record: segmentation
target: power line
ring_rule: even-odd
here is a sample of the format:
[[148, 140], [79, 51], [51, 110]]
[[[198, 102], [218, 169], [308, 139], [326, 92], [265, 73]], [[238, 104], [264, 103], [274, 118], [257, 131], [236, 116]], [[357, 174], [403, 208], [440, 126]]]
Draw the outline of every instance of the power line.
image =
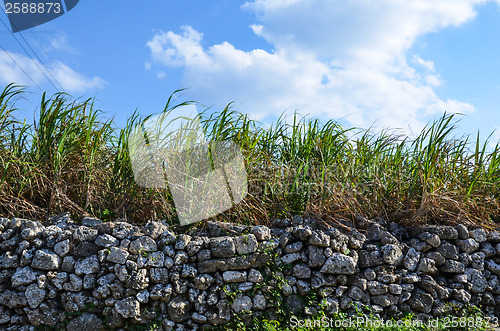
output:
[[[32, 61], [47, 79], [56, 90], [58, 89], [52, 81], [40, 67], [38, 64], [27, 51], [26, 49], [17, 38], [14, 34], [8, 27], [2, 19], [0, 19], [0, 20], [2, 23], [11, 34], [14, 38], [18, 44], [19, 44], [26, 54]], [[2, 10], [3, 12], [3, 7]]]
[[[59, 89], [40, 67], [38, 64], [27, 51], [26, 49], [11, 30], [8, 27], [2, 19], [0, 19], [2, 23], [14, 38], [16, 41], [22, 48], [26, 54], [32, 61], [54, 88], [56, 91], [59, 90], [65, 91], [64, 90], [61, 85], [53, 75], [33, 49], [21, 33], [20, 34], [25, 43], [26, 43], [33, 53], [37, 58], [45, 69], [54, 80], [59, 86]], [[5, 11], [2, 7], [0, 7], [5, 15], [8, 17]]]
[[[67, 93], [65, 89], [64, 88], [52, 74], [50, 70], [47, 69], [48, 72], [54, 79], [60, 88], [63, 92]], [[40, 45], [37, 41], [35, 36], [32, 31], [32, 29], [27, 29], [28, 32], [35, 41], [35, 45], [41, 46]], [[45, 58], [49, 58], [49, 56], [45, 50], [44, 51], [43, 47], [39, 47], [41, 48], [39, 49]], [[43, 62], [38, 56], [38, 54], [33, 51], [35, 54], [35, 55], [46, 68], [47, 68]], [[22, 37], [24, 35], [20, 33]], [[28, 46], [30, 46], [29, 43]]]
[[[62, 86], [58, 81], [52, 74], [51, 72], [40, 58], [36, 52], [35, 52], [31, 46], [24, 37], [22, 33], [19, 30], [19, 34], [29, 48], [40, 62], [49, 74], [54, 80], [62, 91], [66, 92]], [[56, 89], [57, 91], [57, 88]]]
[[26, 73], [23, 69], [5, 49], [1, 44], [0, 47], [10, 58], [24, 74], [28, 77], [39, 90], [43, 93], [44, 91], [38, 85], [31, 77], [31, 76]]

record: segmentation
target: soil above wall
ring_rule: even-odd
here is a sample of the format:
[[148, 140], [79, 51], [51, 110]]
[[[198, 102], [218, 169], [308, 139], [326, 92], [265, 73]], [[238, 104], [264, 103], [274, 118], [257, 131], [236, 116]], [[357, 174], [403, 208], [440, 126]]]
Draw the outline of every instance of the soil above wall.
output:
[[314, 220], [296, 216], [291, 220], [275, 219], [270, 228], [262, 225], [252, 227], [223, 223], [208, 222], [185, 233], [177, 232], [162, 222], [150, 222], [142, 228], [123, 222], [105, 222], [92, 218], [84, 218], [81, 224], [75, 224], [66, 213], [52, 219], [50, 225], [23, 219], [0, 219], [0, 330], [30, 330], [38, 326], [64, 327], [68, 330], [100, 330], [106, 328], [123, 328], [135, 324], [161, 325], [164, 330], [197, 329], [225, 325], [236, 318], [250, 324], [254, 318], [286, 319], [293, 315], [305, 317], [314, 315], [321, 309], [327, 314], [340, 311], [355, 313], [355, 307], [366, 307], [383, 318], [400, 317], [411, 311], [418, 319], [446, 316], [469, 305], [476, 305], [488, 316], [500, 317], [500, 231], [458, 226], [425, 226], [404, 228], [394, 223], [386, 224], [359, 217], [355, 229], [319, 229]]

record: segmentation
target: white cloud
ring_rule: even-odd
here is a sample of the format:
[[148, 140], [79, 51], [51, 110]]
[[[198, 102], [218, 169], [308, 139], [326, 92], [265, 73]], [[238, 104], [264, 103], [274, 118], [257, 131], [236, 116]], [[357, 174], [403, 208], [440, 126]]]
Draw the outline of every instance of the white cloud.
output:
[[442, 80], [440, 76], [438, 75], [437, 75], [430, 74], [425, 76], [425, 80], [428, 85], [433, 87], [437, 87], [441, 86], [443, 81]]
[[415, 54], [414, 56], [413, 54], [413, 61], [417, 64], [421, 66], [429, 71], [435, 71], [434, 64], [434, 62], [429, 60], [423, 60], [420, 56]]
[[[188, 62], [200, 64], [204, 66], [209, 66], [210, 62], [200, 44], [203, 35], [189, 26], [183, 26], [183, 35], [179, 35], [172, 32], [162, 32], [155, 35], [151, 41], [147, 42], [147, 46], [151, 49], [153, 55], [153, 59], [167, 65], [176, 65], [181, 66]], [[162, 47], [168, 42], [173, 47], [166, 48]]]
[[[25, 85], [33, 85], [32, 80], [43, 89], [44, 87], [48, 87], [49, 83], [46, 76], [53, 80], [52, 76], [61, 84], [65, 91], [72, 93], [82, 93], [95, 88], [102, 89], [106, 83], [102, 78], [98, 77], [89, 78], [82, 74], [75, 71], [68, 66], [60, 62], [45, 63], [52, 74], [51, 76], [45, 70], [45, 75], [40, 71], [45, 69], [42, 64], [23, 55], [11, 52], [0, 51], [0, 82], [7, 84], [13, 82]], [[19, 68], [20, 66], [24, 72]]]
[[20, 83], [28, 85], [32, 84], [31, 80], [27, 77], [25, 73], [19, 69], [18, 64], [36, 83], [41, 82], [45, 79], [41, 71], [37, 68], [35, 63], [25, 56], [14, 53], [2, 51], [0, 53], [0, 81], [7, 84], [13, 82]]
[[50, 39], [48, 40], [49, 42], [44, 48], [45, 51], [56, 51], [60, 52], [60, 51], [68, 53], [73, 55], [77, 55], [79, 54], [78, 50], [69, 43], [69, 39], [67, 35], [64, 31], [57, 31], [57, 33], [51, 35]]
[[202, 103], [222, 106], [233, 100], [237, 101], [238, 110], [253, 114], [259, 118], [279, 114], [288, 109], [322, 118], [345, 118], [353, 125], [367, 127], [376, 122], [375, 127], [399, 127], [405, 129], [409, 126], [418, 131], [427, 120], [426, 116], [446, 111], [466, 113], [474, 111], [474, 105], [451, 99], [442, 100], [433, 89], [443, 83], [431, 59], [424, 60], [417, 54], [408, 54], [409, 50], [419, 36], [449, 26], [458, 26], [476, 17], [475, 6], [486, 1], [480, 0], [426, 0], [416, 1], [368, 0], [352, 1], [314, 0], [257, 0], [242, 7], [257, 14], [258, 23], [250, 26], [254, 33], [266, 39], [276, 49], [271, 52], [258, 49], [243, 51], [226, 42], [205, 48], [201, 44], [203, 34], [188, 26], [182, 27], [181, 34], [160, 31], [147, 43], [154, 63], [169, 66], [182, 66], [184, 70], [184, 84]]
[[97, 88], [100, 89], [104, 88], [106, 81], [99, 77], [95, 76], [93, 78], [89, 78], [84, 75], [74, 71], [73, 69], [66, 65], [60, 62], [58, 62], [52, 65], [52, 73], [57, 80], [68, 92], [81, 93], [85, 92], [91, 89]]
[[263, 31], [264, 27], [261, 25], [252, 25], [250, 26], [254, 33], [259, 36], [262, 36]]
[[366, 64], [377, 64], [390, 63], [410, 47], [418, 36], [446, 26], [457, 26], [475, 17], [474, 5], [485, 1], [483, 0], [427, 0], [415, 1], [371, 0], [348, 1], [334, 0], [304, 0], [290, 1], [257, 0], [244, 4], [244, 7], [256, 13], [262, 26], [259, 34], [278, 48], [312, 49], [320, 59], [340, 61], [344, 64], [362, 61]]

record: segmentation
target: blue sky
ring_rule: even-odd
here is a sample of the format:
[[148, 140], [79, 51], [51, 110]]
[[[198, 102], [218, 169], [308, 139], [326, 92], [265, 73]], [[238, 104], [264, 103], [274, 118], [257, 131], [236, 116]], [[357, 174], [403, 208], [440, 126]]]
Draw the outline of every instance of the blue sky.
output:
[[[295, 110], [323, 120], [336, 119], [349, 126], [384, 128], [400, 128], [406, 132], [418, 132], [424, 124], [446, 111], [464, 113], [460, 126], [462, 132], [474, 135], [478, 129], [484, 136], [500, 126], [500, 1], [468, 0], [431, 0], [409, 1], [377, 0], [342, 1], [332, 0], [257, 0], [169, 1], [151, 0], [144, 3], [110, 0], [106, 1], [82, 1], [70, 12], [48, 23], [22, 32], [23, 36], [64, 90], [76, 97], [97, 97], [99, 105], [108, 116], [115, 116], [118, 125], [122, 125], [137, 107], [143, 116], [161, 111], [169, 95], [176, 89], [188, 88], [184, 98], [197, 101], [218, 111], [233, 100], [235, 109], [263, 121], [274, 119], [284, 111], [291, 113]], [[41, 92], [13, 62], [11, 56], [41, 88], [51, 94], [57, 91], [38, 68], [43, 66], [25, 45], [33, 60], [26, 54], [10, 32], [0, 22], [0, 44], [9, 54], [0, 49], [0, 85], [15, 82], [28, 85], [31, 93], [23, 115], [31, 119]], [[0, 11], [0, 18], [8, 25], [6, 14]], [[500, 137], [498, 131], [494, 136], [495, 143]]]

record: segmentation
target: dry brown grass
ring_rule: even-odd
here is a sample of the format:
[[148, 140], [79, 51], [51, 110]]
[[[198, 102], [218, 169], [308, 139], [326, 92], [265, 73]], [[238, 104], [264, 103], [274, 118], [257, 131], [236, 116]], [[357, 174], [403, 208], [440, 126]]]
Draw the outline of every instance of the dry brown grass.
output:
[[[368, 130], [360, 130], [349, 140], [348, 131], [332, 120], [324, 124], [294, 115], [292, 123], [286, 123], [282, 117], [268, 128], [228, 108], [209, 115], [206, 111], [201, 116], [207, 138], [218, 141], [230, 139], [241, 146], [247, 168], [249, 192], [244, 201], [216, 217], [220, 220], [251, 224], [267, 224], [272, 218], [289, 217], [295, 214], [314, 214], [326, 223], [336, 224], [338, 219], [353, 219], [358, 213], [372, 218], [381, 216], [406, 225], [428, 223], [451, 224], [459, 222], [469, 224], [499, 222], [500, 174], [499, 146], [487, 152], [487, 142], [480, 143], [479, 135], [472, 143], [469, 137], [455, 138], [456, 116], [446, 114], [426, 127], [416, 139], [410, 140], [388, 131], [375, 134]], [[85, 214], [105, 218], [127, 218], [139, 223], [158, 218], [178, 222], [169, 190], [140, 188], [135, 182], [128, 153], [127, 137], [134, 126], [144, 120], [135, 114], [129, 119], [125, 128], [116, 128], [111, 120], [104, 120], [101, 112], [94, 107], [93, 100], [73, 101], [64, 93], [42, 98], [35, 124], [22, 123], [13, 117], [16, 99], [23, 96], [23, 89], [9, 84], [0, 96], [0, 215], [10, 217], [19, 216], [43, 220], [52, 214], [69, 211], [77, 218]], [[170, 96], [165, 111], [175, 107]]]

